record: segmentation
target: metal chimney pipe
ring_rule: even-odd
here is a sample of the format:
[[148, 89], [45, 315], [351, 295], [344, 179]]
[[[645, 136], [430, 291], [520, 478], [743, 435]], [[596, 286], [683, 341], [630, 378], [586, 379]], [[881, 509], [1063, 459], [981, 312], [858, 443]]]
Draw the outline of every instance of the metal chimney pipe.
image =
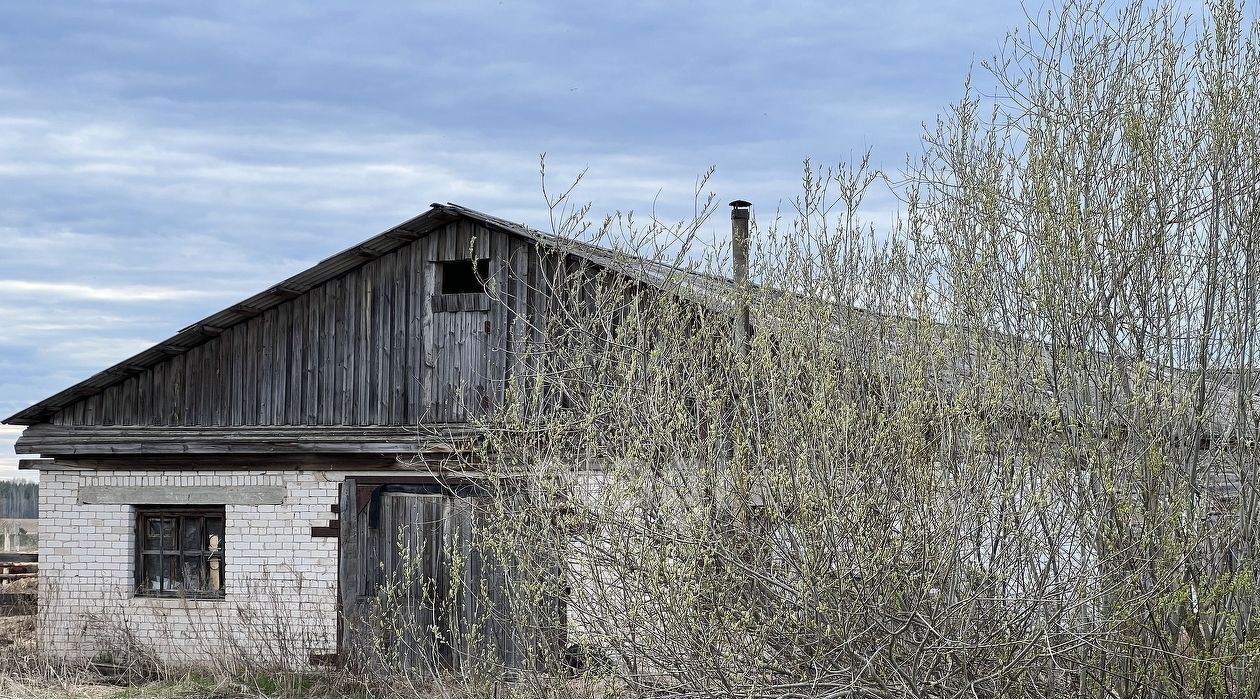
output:
[[746, 353], [750, 333], [748, 300], [749, 290], [750, 225], [750, 202], [743, 200], [736, 200], [729, 203], [732, 208], [731, 213], [732, 249], [733, 272], [736, 289], [736, 304], [733, 335], [736, 347], [741, 354]]

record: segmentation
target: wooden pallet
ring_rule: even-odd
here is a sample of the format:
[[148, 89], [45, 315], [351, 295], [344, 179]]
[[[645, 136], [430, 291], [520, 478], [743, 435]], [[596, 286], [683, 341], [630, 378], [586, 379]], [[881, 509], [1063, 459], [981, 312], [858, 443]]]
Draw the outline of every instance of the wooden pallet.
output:
[[[38, 553], [19, 553], [5, 552], [0, 554], [0, 582], [38, 577]], [[28, 614], [33, 614], [36, 609], [38, 595], [34, 592], [0, 592], [0, 617]]]
[[38, 553], [26, 552], [15, 553], [13, 552], [0, 552], [0, 566], [5, 566], [22, 563], [38, 563]]
[[38, 573], [38, 553], [0, 553], [0, 582], [36, 577]]

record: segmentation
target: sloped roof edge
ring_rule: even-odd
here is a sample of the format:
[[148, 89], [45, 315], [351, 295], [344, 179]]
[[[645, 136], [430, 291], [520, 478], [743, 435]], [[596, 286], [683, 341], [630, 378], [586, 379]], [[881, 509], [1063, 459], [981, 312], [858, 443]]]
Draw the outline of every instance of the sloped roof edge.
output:
[[454, 220], [468, 218], [508, 233], [541, 242], [551, 241], [551, 237], [538, 231], [457, 205], [433, 203], [430, 209], [371, 238], [324, 259], [313, 266], [229, 307], [192, 324], [153, 346], [18, 412], [0, 422], [15, 425], [37, 424], [74, 402], [96, 394], [173, 356], [185, 353], [217, 336], [227, 329], [247, 320], [414, 241]]

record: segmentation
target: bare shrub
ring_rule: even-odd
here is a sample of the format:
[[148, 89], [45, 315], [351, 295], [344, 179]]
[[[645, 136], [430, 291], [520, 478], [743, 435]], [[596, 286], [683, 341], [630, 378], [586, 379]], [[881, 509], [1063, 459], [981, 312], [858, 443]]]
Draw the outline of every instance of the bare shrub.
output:
[[[519, 609], [543, 609], [566, 587], [569, 626], [578, 654], [608, 658], [607, 669], [629, 691], [701, 696], [1235, 696], [1259, 692], [1255, 580], [1257, 291], [1260, 280], [1255, 183], [1260, 180], [1260, 41], [1232, 3], [1211, 3], [1200, 18], [1182, 19], [1167, 9], [1071, 1], [986, 65], [1002, 92], [987, 102], [969, 91], [925, 137], [926, 152], [902, 190], [906, 211], [887, 232], [867, 224], [861, 202], [878, 177], [865, 162], [828, 171], [809, 168], [792, 217], [760, 230], [751, 284], [721, 282], [723, 251], [682, 256], [713, 207], [698, 196], [699, 218], [673, 226], [614, 217], [597, 230], [628, 242], [625, 253], [600, 262], [543, 247], [550, 305], [516, 319], [518, 380], [492, 420], [480, 463], [494, 464], [500, 513], [486, 535], [523, 570], [556, 573], [514, 588]], [[583, 229], [585, 208], [569, 216], [567, 193], [552, 202], [561, 236]], [[754, 330], [747, 345], [732, 341], [732, 309], [746, 302]]]

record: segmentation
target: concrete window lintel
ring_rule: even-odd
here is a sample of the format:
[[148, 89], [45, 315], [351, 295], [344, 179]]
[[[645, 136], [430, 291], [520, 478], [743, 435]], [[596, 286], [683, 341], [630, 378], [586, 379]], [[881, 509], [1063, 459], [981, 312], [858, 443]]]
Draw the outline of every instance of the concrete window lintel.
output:
[[285, 487], [278, 486], [91, 486], [79, 488], [78, 499], [79, 504], [174, 505], [262, 505], [283, 504]]

